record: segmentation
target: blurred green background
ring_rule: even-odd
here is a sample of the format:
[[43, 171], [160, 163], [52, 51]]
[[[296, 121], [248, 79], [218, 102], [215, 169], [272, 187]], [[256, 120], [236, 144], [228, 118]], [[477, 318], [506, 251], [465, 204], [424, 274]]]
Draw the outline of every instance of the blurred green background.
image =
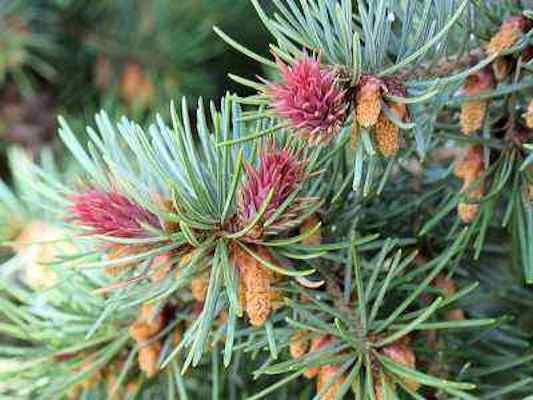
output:
[[261, 73], [260, 66], [228, 47], [214, 33], [212, 28], [215, 24], [231, 36], [257, 52], [264, 54], [268, 49], [268, 37], [249, 0], [0, 0], [0, 176], [8, 178], [5, 155], [7, 148], [12, 144], [19, 144], [33, 154], [37, 154], [43, 147], [51, 147], [59, 156], [62, 151], [56, 137], [56, 119], [58, 114], [65, 116], [81, 135], [85, 125], [92, 123], [93, 114], [103, 108], [114, 117], [125, 115], [139, 122], [150, 120], [156, 111], [166, 113], [171, 100], [186, 96], [192, 106], [198, 97], [217, 99], [227, 91], [244, 94], [243, 89], [227, 78], [228, 71], [248, 77]]

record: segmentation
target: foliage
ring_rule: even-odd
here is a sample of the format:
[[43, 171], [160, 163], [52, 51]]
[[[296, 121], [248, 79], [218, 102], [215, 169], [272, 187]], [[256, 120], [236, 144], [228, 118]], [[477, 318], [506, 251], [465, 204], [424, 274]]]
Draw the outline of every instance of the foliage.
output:
[[[115, 124], [105, 111], [98, 113], [84, 140], [60, 117], [59, 135], [73, 161], [58, 166], [45, 151], [34, 162], [20, 148], [9, 153], [14, 176], [12, 188], [0, 186], [2, 233], [9, 255], [0, 270], [0, 332], [5, 337], [1, 346], [0, 394], [26, 398], [271, 398], [288, 399], [519, 398], [527, 395], [532, 380], [530, 299], [533, 276], [532, 139], [531, 110], [533, 12], [525, 1], [423, 0], [300, 0], [274, 0], [272, 9], [250, 0], [260, 19], [273, 38], [271, 59], [243, 46], [221, 27], [214, 30], [226, 43], [263, 66], [266, 78], [255, 79], [236, 74], [229, 76], [249, 91], [223, 96], [219, 104], [200, 99], [194, 112], [185, 99], [151, 120], [147, 126], [124, 117]], [[203, 63], [194, 41], [186, 53], [192, 62]], [[134, 108], [146, 99], [146, 91], [134, 91]], [[165, 14], [151, 28], [165, 31]]]

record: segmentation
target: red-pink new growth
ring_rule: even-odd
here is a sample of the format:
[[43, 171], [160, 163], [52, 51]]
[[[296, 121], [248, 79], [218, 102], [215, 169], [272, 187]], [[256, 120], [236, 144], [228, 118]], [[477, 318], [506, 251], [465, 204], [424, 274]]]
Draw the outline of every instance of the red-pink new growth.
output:
[[304, 174], [303, 163], [296, 159], [295, 154], [286, 149], [280, 149], [272, 144], [265, 146], [260, 156], [259, 166], [255, 170], [250, 164], [245, 164], [248, 178], [245, 184], [241, 187], [239, 199], [239, 218], [244, 222], [254, 217], [267, 197], [270, 191], [273, 190], [273, 196], [262, 218], [267, 219], [283, 202], [295, 189], [303, 180]]
[[146, 236], [146, 230], [142, 225], [149, 225], [160, 229], [161, 225], [157, 216], [115, 191], [108, 192], [92, 189], [81, 194], [70, 196], [74, 204], [68, 208], [74, 215], [74, 219], [81, 225], [92, 228], [96, 234], [108, 235], [112, 236], [128, 238], [136, 238]]
[[295, 129], [300, 135], [313, 144], [328, 143], [342, 125], [346, 112], [346, 92], [338, 87], [336, 80], [336, 75], [334, 71], [321, 68], [320, 63], [317, 59], [306, 56], [296, 62], [291, 67], [278, 60], [278, 64], [281, 70], [282, 82], [268, 82], [266, 93], [271, 99], [271, 106], [278, 115], [289, 120], [291, 128]]

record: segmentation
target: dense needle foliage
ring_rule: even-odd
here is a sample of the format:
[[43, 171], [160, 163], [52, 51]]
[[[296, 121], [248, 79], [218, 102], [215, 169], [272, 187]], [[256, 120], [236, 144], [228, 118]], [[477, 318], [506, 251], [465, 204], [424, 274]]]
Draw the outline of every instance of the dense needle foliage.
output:
[[[203, 62], [222, 50], [229, 57], [249, 57], [256, 65], [255, 73], [228, 76], [243, 89], [214, 101], [175, 100], [152, 116], [151, 107], [164, 103], [177, 80], [154, 85], [155, 78], [136, 59], [123, 59], [123, 75], [117, 86], [107, 81], [109, 97], [118, 97], [137, 122], [125, 117], [114, 120], [115, 109], [99, 112], [85, 134], [60, 116], [58, 134], [70, 157], [57, 159], [49, 149], [30, 153], [15, 146], [7, 151], [12, 179], [0, 185], [0, 242], [4, 247], [0, 268], [0, 394], [7, 398], [50, 399], [159, 399], [518, 399], [533, 394], [533, 345], [531, 307], [533, 303], [533, 46], [533, 4], [526, 0], [275, 0], [270, 4], [249, 0], [272, 41], [261, 54], [247, 47], [246, 38], [235, 39], [224, 26], [213, 28], [221, 40], [202, 52], [203, 24], [184, 28], [196, 40], [177, 50], [168, 42], [163, 61], [182, 51], [203, 72]], [[142, 44], [170, 22], [154, 1], [145, 32], [140, 31], [134, 43]], [[6, 64], [14, 75], [53, 72], [55, 66], [30, 58], [22, 70]], [[209, 93], [207, 75], [200, 74], [173, 92]], [[68, 2], [52, 2], [57, 7], [70, 7], [90, 20], [108, 5], [78, 7]], [[111, 73], [111, 54], [98, 55], [99, 74]], [[106, 48], [104, 35], [88, 41], [94, 48]], [[185, 14], [208, 2], [199, 2], [183, 8]], [[12, 31], [24, 37], [23, 25]]]

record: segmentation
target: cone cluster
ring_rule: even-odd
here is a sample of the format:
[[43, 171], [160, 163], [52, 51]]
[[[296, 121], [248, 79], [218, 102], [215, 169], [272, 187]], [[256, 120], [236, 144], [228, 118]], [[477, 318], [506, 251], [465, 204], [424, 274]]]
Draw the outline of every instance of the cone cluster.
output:
[[[394, 121], [389, 118], [383, 109], [382, 104], [384, 94], [389, 93], [395, 96], [401, 97], [405, 97], [405, 92], [399, 83], [393, 80], [386, 82], [380, 80], [375, 77], [368, 75], [363, 75], [361, 78], [356, 90], [354, 118], [356, 122], [352, 130], [352, 146], [355, 147], [357, 142], [358, 126], [374, 129], [375, 143], [378, 150], [383, 156], [388, 157], [393, 156], [399, 150], [400, 144], [400, 128]], [[395, 115], [399, 122], [403, 122], [407, 117], [407, 108], [404, 104], [392, 101], [385, 102], [391, 113]]]
[[[334, 70], [324, 70], [317, 59], [305, 57], [290, 67], [277, 60], [283, 77], [281, 83], [267, 82], [265, 93], [271, 99], [273, 111], [287, 120], [291, 128], [311, 144], [327, 144], [341, 127], [353, 103], [352, 147], [356, 145], [359, 127], [375, 130], [376, 145], [380, 153], [387, 157], [394, 155], [399, 150], [399, 126], [382, 111], [383, 96], [389, 92], [396, 96], [406, 97], [401, 84], [393, 79], [385, 81], [369, 74], [362, 74], [356, 86], [348, 89], [341, 89], [337, 82], [340, 78]], [[406, 105], [388, 101], [386, 105], [401, 123], [407, 116]]]

